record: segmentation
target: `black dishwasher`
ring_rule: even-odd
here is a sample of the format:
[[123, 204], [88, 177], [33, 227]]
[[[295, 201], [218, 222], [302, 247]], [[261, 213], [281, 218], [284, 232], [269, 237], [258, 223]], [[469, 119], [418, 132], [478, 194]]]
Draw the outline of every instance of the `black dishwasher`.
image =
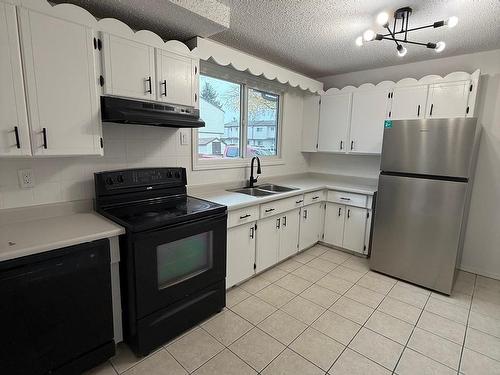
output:
[[78, 374], [106, 360], [114, 354], [110, 264], [109, 241], [105, 239], [2, 262], [0, 264], [0, 320], [1, 324], [0, 343], [0, 373], [9, 375]]

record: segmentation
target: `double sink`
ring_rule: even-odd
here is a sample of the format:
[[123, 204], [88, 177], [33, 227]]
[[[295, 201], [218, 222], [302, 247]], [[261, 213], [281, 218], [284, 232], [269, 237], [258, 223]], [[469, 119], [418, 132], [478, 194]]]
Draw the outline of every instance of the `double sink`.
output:
[[242, 188], [229, 190], [227, 191], [234, 192], [249, 195], [257, 197], [267, 196], [279, 193], [292, 191], [295, 190], [299, 190], [298, 188], [294, 188], [288, 187], [272, 184], [264, 184], [253, 187]]

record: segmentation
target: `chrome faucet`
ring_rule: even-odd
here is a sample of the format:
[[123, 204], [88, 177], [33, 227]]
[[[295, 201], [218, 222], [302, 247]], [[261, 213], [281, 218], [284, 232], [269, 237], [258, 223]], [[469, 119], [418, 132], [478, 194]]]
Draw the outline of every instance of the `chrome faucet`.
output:
[[254, 183], [258, 182], [257, 181], [258, 176], [254, 177], [254, 173], [253, 175], [254, 169], [254, 161], [257, 160], [257, 172], [256, 170], [257, 175], [260, 175], [261, 173], [261, 168], [260, 159], [257, 157], [253, 157], [251, 161], [251, 172], [249, 182], [249, 187], [254, 187]]

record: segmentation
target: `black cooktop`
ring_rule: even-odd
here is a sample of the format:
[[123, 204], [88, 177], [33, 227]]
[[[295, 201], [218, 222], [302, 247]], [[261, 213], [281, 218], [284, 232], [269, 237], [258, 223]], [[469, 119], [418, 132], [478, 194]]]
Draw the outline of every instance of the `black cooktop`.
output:
[[100, 172], [95, 174], [96, 208], [99, 213], [124, 226], [130, 231], [137, 232], [186, 222], [204, 217], [225, 213], [227, 206], [192, 197], [186, 195], [186, 172], [184, 168], [141, 168], [134, 169]]
[[132, 231], [141, 231], [163, 226], [171, 225], [225, 212], [226, 207], [215, 203], [188, 196], [183, 196], [179, 197], [167, 197], [138, 202], [112, 207], [105, 208], [100, 212], [111, 219], [125, 226]]

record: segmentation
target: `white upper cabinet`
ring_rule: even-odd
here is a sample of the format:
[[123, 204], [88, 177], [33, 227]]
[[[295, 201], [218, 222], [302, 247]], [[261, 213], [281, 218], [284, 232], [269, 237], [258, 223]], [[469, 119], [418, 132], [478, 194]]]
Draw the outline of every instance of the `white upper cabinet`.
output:
[[372, 154], [381, 154], [384, 124], [384, 120], [388, 117], [389, 89], [369, 88], [371, 89], [360, 90], [353, 93], [352, 104], [352, 113], [350, 131], [350, 138], [347, 150], [351, 153]]
[[326, 152], [339, 152], [344, 153], [346, 150], [346, 143], [351, 115], [351, 109], [352, 93], [342, 94], [326, 95], [321, 97], [318, 143], [318, 150]]
[[425, 117], [426, 106], [428, 91], [428, 85], [417, 85], [419, 86], [395, 87], [392, 93], [392, 104], [389, 118], [393, 120], [410, 119], [421, 119]]
[[443, 118], [464, 117], [468, 114], [467, 108], [469, 97], [471, 81], [467, 80], [466, 81], [452, 82], [429, 85], [429, 91], [426, 116], [428, 118]]
[[313, 152], [317, 151], [318, 143], [319, 116], [320, 102], [320, 96], [316, 95], [309, 95], [304, 97], [303, 106], [303, 118], [302, 125], [303, 123], [302, 134], [302, 152]]
[[91, 28], [77, 23], [50, 16], [24, 8], [19, 8], [21, 39], [31, 131], [31, 141], [34, 155], [69, 155], [102, 154], [100, 142], [101, 128], [97, 91], [97, 80], [94, 61], [93, 32]]
[[104, 93], [110, 95], [141, 99], [156, 100], [155, 67], [155, 57], [154, 48], [145, 44], [130, 40], [103, 32], [103, 54], [104, 76]]
[[194, 72], [192, 72], [192, 62], [190, 58], [184, 57], [164, 50], [156, 49], [156, 68], [157, 100], [175, 104], [188, 105], [193, 105], [194, 97], [192, 97], [193, 85], [192, 77]]
[[0, 55], [0, 156], [16, 156], [31, 155], [28, 121], [24, 90], [16, 15], [16, 11], [14, 6], [0, 2], [0, 49], [2, 52]]

